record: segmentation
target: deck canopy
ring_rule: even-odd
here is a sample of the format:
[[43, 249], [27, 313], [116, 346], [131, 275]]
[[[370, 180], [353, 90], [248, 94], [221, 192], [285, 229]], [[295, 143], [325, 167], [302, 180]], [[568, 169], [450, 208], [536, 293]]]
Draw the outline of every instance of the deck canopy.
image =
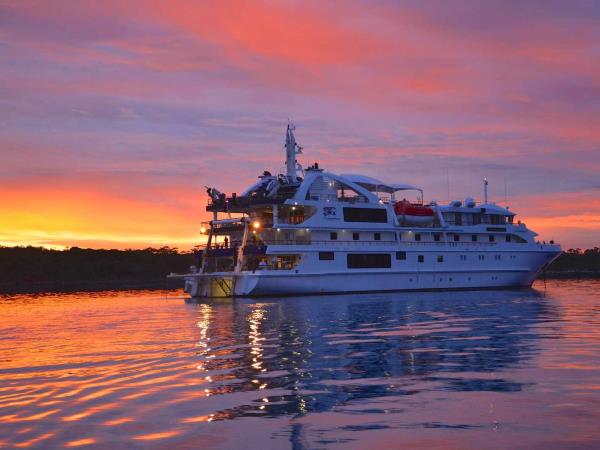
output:
[[422, 189], [408, 184], [389, 184], [377, 179], [367, 176], [359, 174], [341, 174], [340, 176], [372, 192], [378, 192], [391, 194], [401, 190], [416, 190], [422, 192]]

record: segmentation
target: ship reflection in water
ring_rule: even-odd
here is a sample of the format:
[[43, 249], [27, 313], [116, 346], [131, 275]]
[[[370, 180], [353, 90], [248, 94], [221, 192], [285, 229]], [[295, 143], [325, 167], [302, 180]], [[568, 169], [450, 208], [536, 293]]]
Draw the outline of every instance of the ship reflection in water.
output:
[[328, 448], [392, 448], [417, 446], [471, 448], [593, 447], [599, 445], [600, 365], [600, 281], [562, 282], [550, 282], [545, 293], [541, 284], [535, 290], [375, 294], [267, 299], [220, 300], [206, 303], [184, 302], [175, 292], [141, 292], [0, 297], [1, 330], [0, 367], [0, 447], [45, 448]]

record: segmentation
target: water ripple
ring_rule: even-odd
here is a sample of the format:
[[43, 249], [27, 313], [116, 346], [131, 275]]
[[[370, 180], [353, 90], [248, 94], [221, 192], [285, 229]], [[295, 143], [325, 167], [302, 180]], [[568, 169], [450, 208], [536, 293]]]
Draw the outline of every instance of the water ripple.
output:
[[247, 448], [251, 446], [267, 448], [387, 448], [397, 446], [399, 436], [407, 446], [456, 447], [543, 447], [554, 441], [564, 446], [592, 446], [598, 442], [600, 353], [600, 281], [548, 283], [546, 292], [539, 290], [302, 297], [270, 300], [237, 299], [202, 303], [186, 302], [174, 292], [134, 292], [1, 297], [0, 400], [0, 446], [23, 448]]

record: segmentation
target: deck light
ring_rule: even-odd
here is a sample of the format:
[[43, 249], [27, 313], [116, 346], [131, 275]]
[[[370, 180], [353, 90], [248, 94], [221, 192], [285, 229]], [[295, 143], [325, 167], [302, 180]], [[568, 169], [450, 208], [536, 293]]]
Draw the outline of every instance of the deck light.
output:
[[254, 223], [253, 221], [253, 228], [255, 229], [259, 229], [261, 225], [259, 221], [255, 221]]
[[207, 227], [202, 226], [200, 229], [200, 233], [202, 234], [206, 234], [207, 229], [205, 228]]

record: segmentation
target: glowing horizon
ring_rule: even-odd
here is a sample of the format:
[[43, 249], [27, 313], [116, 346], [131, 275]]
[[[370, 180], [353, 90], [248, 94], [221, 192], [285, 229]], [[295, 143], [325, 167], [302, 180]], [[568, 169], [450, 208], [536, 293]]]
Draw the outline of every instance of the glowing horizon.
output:
[[74, 2], [59, 0], [51, 3], [31, 1], [7, 2], [0, 4], [0, 103], [0, 201], [0, 245], [36, 245], [48, 247], [137, 248], [166, 245], [186, 250], [200, 242], [200, 222], [211, 217], [205, 211], [205, 184], [229, 193], [243, 191], [264, 170], [279, 171], [283, 165], [283, 138], [288, 117], [298, 125], [297, 138], [306, 150], [300, 160], [306, 167], [314, 162], [335, 173], [358, 172], [388, 181], [414, 184], [425, 188], [426, 200], [481, 198], [481, 178], [489, 178], [491, 200], [508, 206], [544, 240], [556, 240], [565, 248], [589, 248], [600, 245], [600, 26], [600, 6], [593, 4], [474, 2], [343, 2], [343, 9], [334, 3], [255, 1], [194, 2], [186, 0]]

